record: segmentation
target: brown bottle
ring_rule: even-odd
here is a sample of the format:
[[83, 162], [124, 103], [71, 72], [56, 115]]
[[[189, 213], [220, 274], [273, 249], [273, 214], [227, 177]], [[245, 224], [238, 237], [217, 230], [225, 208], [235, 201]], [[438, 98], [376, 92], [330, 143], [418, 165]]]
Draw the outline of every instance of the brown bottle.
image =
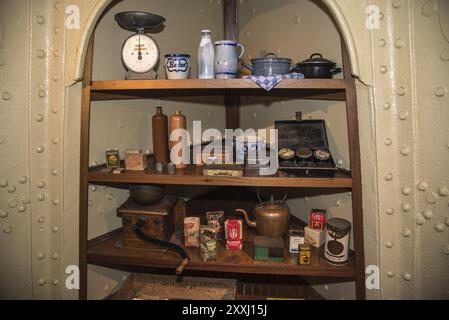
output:
[[154, 157], [155, 163], [160, 163], [167, 164], [169, 161], [168, 138], [168, 120], [167, 116], [162, 113], [162, 107], [157, 107], [156, 114], [152, 118], [153, 140]]
[[[186, 118], [185, 116], [181, 114], [181, 111], [177, 111], [172, 115], [170, 117], [170, 121], [169, 126], [170, 130], [170, 135], [174, 130], [179, 129], [186, 129]], [[171, 141], [169, 142], [170, 146], [170, 149], [180, 141], [182, 140], [179, 137], [178, 141]], [[177, 164], [175, 168], [180, 169], [187, 167], [187, 165], [183, 163], [179, 164]], [[180, 151], [178, 155], [182, 158], [182, 152]]]

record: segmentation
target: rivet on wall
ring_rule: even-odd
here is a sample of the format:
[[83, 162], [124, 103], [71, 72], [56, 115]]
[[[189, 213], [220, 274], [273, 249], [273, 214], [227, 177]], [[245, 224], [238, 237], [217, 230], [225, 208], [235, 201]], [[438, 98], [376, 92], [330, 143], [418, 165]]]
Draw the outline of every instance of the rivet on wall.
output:
[[25, 176], [21, 176], [18, 180], [20, 184], [25, 184], [28, 180], [29, 179]]
[[425, 219], [429, 220], [432, 219], [433, 215], [433, 211], [430, 209], [424, 209], [422, 213]]
[[37, 187], [41, 189], [45, 187], [45, 185], [46, 185], [44, 181], [40, 181], [37, 183]]
[[53, 140], [52, 138], [52, 143], [53, 145], [57, 145], [59, 142], [58, 138], [54, 138]]
[[58, 109], [55, 107], [56, 108], [52, 108], [52, 112], [53, 114], [57, 114], [58, 113]]
[[405, 202], [401, 204], [401, 207], [404, 212], [409, 212], [411, 208], [411, 205], [409, 203]]
[[6, 188], [8, 185], [9, 184], [7, 180], [0, 180], [0, 187], [2, 188]]
[[60, 76], [58, 75], [54, 75], [53, 77], [53, 81], [57, 82], [58, 80], [59, 82]]
[[45, 222], [45, 217], [44, 216], [40, 216], [37, 218], [37, 222], [42, 224], [43, 223]]
[[443, 253], [447, 255], [449, 255], [449, 245], [445, 245], [444, 247], [443, 245]]
[[407, 90], [405, 87], [399, 87], [397, 90], [397, 94], [400, 96], [404, 96], [406, 94]]
[[429, 192], [431, 193], [427, 193], [426, 197], [426, 201], [431, 204], [435, 204], [436, 203], [438, 199], [438, 195], [436, 193], [432, 192]]
[[44, 146], [41, 145], [36, 148], [36, 152], [40, 154], [44, 152], [45, 150]]
[[424, 224], [426, 219], [425, 218], [422, 214], [417, 214], [415, 219], [417, 224], [419, 225], [423, 225]]
[[390, 110], [391, 108], [391, 104], [389, 103], [385, 103], [383, 107], [385, 110]]
[[408, 156], [410, 153], [410, 147], [408, 146], [403, 146], [400, 151], [400, 153], [404, 156]]
[[36, 53], [36, 56], [41, 59], [45, 58], [46, 56], [46, 52], [42, 49], [38, 49]]
[[412, 233], [410, 229], [406, 228], [404, 228], [401, 233], [403, 237], [407, 237], [406, 238], [411, 236]]
[[410, 273], [406, 272], [404, 272], [402, 276], [403, 276], [403, 279], [407, 281], [411, 281], [412, 277]]
[[59, 256], [56, 252], [52, 254], [52, 259], [54, 260], [58, 260]]
[[12, 225], [8, 225], [3, 228], [3, 232], [6, 234], [10, 234], [13, 230], [13, 226]]
[[386, 214], [389, 215], [393, 215], [394, 214], [394, 210], [392, 208], [388, 208], [386, 211]]
[[405, 42], [402, 38], [398, 38], [395, 42], [395, 47], [398, 49], [404, 48], [403, 47], [405, 43]]
[[58, 279], [54, 279], [52, 282], [53, 287], [54, 286], [57, 286], [59, 284], [59, 280]]
[[53, 205], [58, 205], [59, 204], [59, 200], [58, 199], [54, 199], [52, 202]]
[[380, 70], [381, 73], [384, 74], [388, 72], [388, 70], [387, 66], [383, 65], [382, 65], [379, 70]]
[[18, 204], [17, 199], [16, 201], [13, 197], [12, 199], [8, 200], [8, 207], [12, 209], [17, 207]]
[[438, 10], [438, 6], [437, 1], [432, 0], [428, 0], [423, 4], [421, 8], [421, 12], [423, 16], [430, 17], [435, 14]]
[[1, 95], [3, 100], [7, 101], [11, 99], [11, 94], [9, 92], [5, 91], [1, 93], [3, 94]]
[[409, 112], [405, 111], [401, 111], [399, 114], [399, 119], [404, 121], [408, 119], [409, 115]]
[[39, 15], [37, 16], [36, 17], [36, 21], [39, 25], [43, 25], [45, 22], [45, 17], [44, 17], [40, 15]]
[[46, 280], [42, 278], [38, 280], [38, 284], [41, 286], [44, 286], [46, 284]]
[[391, 173], [386, 173], [384, 177], [386, 179], [384, 180], [391, 181], [393, 178], [393, 174]]
[[444, 231], [444, 224], [440, 223], [436, 223], [434, 227], [436, 231], [440, 233]]
[[52, 169], [51, 174], [54, 176], [58, 175], [58, 170], [56, 169]]
[[42, 122], [44, 118], [45, 117], [41, 114], [37, 114], [36, 116], [35, 114], [35, 121], [38, 122]]
[[411, 191], [411, 188], [408, 186], [406, 186], [402, 188], [402, 194], [405, 195], [410, 195]]
[[54, 33], [57, 34], [59, 33], [60, 29], [57, 27], [56, 26], [53, 30]]
[[392, 5], [393, 8], [397, 9], [401, 7], [403, 3], [403, 0], [393, 0]]
[[31, 203], [31, 198], [27, 195], [23, 196], [22, 195], [21, 201], [23, 204], [27, 204]]
[[14, 193], [16, 191], [16, 187], [14, 185], [10, 185], [7, 189], [8, 193]]
[[387, 274], [388, 277], [393, 278], [395, 275], [396, 274], [392, 271], [388, 271]]
[[28, 208], [24, 205], [22, 205], [18, 207], [17, 211], [20, 212], [25, 212], [27, 209]]
[[449, 194], [449, 189], [445, 186], [442, 185], [438, 187], [438, 194], [442, 197], [447, 197]]
[[45, 258], [45, 254], [44, 254], [41, 252], [39, 252], [37, 256], [37, 259], [40, 260], [44, 260]]
[[444, 97], [446, 93], [446, 89], [443, 87], [438, 87], [435, 92], [435, 95], [438, 97]]
[[380, 39], [378, 43], [379, 47], [385, 47], [386, 45], [386, 40], [384, 39]]
[[392, 140], [390, 138], [386, 138], [384, 141], [384, 144], [387, 146], [391, 146], [392, 144]]
[[391, 241], [387, 241], [385, 244], [386, 247], [388, 248], [392, 248], [393, 246], [393, 242]]
[[45, 195], [44, 194], [40, 194], [37, 196], [37, 200], [40, 201], [44, 201], [45, 199]]
[[56, 226], [55, 225], [52, 229], [53, 234], [54, 233], [57, 233], [59, 230], [60, 229]]
[[0, 210], [0, 218], [7, 218], [9, 214], [6, 210]]
[[421, 191], [427, 191], [429, 186], [427, 182], [425, 181], [421, 181], [420, 183], [419, 181], [418, 188]]
[[40, 98], [44, 98], [46, 97], [46, 93], [45, 90], [41, 89], [39, 89], [38, 92], [38, 97]]

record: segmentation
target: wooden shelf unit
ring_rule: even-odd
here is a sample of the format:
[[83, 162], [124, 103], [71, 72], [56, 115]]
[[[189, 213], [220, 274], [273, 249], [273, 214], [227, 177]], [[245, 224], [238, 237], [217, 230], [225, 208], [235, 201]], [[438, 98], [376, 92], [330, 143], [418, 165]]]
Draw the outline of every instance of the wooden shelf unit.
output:
[[[88, 47], [85, 63], [82, 94], [81, 125], [80, 186], [80, 217], [79, 221], [80, 249], [79, 255], [80, 275], [80, 299], [87, 299], [87, 264], [172, 267], [179, 261], [168, 254], [159, 256], [155, 255], [147, 256], [140, 251], [124, 248], [118, 248], [114, 245], [120, 236], [118, 232], [113, 232], [88, 242], [88, 187], [90, 183], [152, 183], [190, 185], [216, 185], [315, 188], [346, 188], [351, 190], [352, 195], [354, 255], [347, 267], [332, 267], [325, 263], [322, 257], [315, 252], [312, 261], [316, 261], [309, 267], [303, 267], [290, 260], [281, 265], [249, 262], [240, 266], [219, 262], [208, 265], [192, 254], [193, 259], [188, 268], [195, 270], [207, 270], [245, 273], [310, 275], [320, 277], [341, 277], [355, 280], [357, 299], [365, 299], [365, 270], [363, 240], [363, 218], [359, 134], [355, 82], [349, 70], [349, 60], [345, 44], [342, 41], [344, 80], [325, 79], [315, 80], [291, 80], [283, 82], [269, 93], [261, 89], [247, 79], [225, 80], [176, 80], [126, 81], [122, 80], [110, 81], [92, 81], [92, 71], [94, 40], [93, 34]], [[239, 128], [239, 112], [240, 96], [248, 95], [293, 97], [307, 99], [345, 101], [347, 118], [351, 170], [350, 174], [339, 173], [336, 178], [292, 178], [279, 175], [275, 177], [252, 177], [246, 176], [239, 178], [217, 177], [205, 177], [197, 173], [194, 168], [190, 168], [173, 176], [153, 172], [127, 173], [120, 175], [99, 172], [95, 169], [89, 169], [89, 140], [91, 101], [108, 100], [143, 99], [155, 97], [184, 96], [198, 96], [200, 95], [223, 95], [226, 109], [226, 127], [232, 129]], [[224, 0], [225, 39], [237, 39], [236, 14], [236, 0]]]

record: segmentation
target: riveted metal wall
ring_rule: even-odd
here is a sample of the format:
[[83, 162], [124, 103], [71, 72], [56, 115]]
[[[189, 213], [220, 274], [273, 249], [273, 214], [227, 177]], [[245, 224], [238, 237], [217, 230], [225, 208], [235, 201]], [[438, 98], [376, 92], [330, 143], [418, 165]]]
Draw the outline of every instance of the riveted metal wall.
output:
[[[345, 37], [352, 38], [352, 70], [361, 79], [357, 85], [363, 177], [366, 265], [379, 265], [381, 273], [381, 289], [367, 291], [368, 298], [447, 298], [449, 289], [447, 272], [449, 248], [448, 230], [449, 144], [448, 74], [449, 68], [448, 2], [433, 0], [376, 0], [368, 1], [324, 0], [323, 4], [329, 7]], [[88, 1], [77, 0], [70, 3], [79, 6], [81, 14], [81, 29], [65, 30], [64, 25], [66, 0], [1, 1], [0, 6], [0, 265], [2, 272], [0, 283], [0, 296], [19, 298], [76, 298], [76, 291], [65, 289], [65, 266], [77, 263], [78, 180], [79, 170], [79, 131], [80, 83], [74, 84], [79, 77], [81, 57], [94, 24], [110, 1], [106, 0]], [[317, 197], [301, 200], [304, 213], [311, 206], [329, 206], [339, 215], [348, 212], [350, 193], [326, 198]], [[100, 297], [109, 292], [122, 275], [102, 268], [91, 268], [89, 275], [98, 279], [98, 285], [89, 289], [92, 297]], [[382, 13], [379, 29], [366, 29], [367, 5], [377, 5]], [[349, 298], [345, 285], [335, 284], [319, 290], [331, 297]], [[109, 207], [111, 191], [98, 192], [91, 189], [96, 207]], [[239, 2], [243, 10], [259, 10], [256, 2], [243, 0]], [[346, 152], [339, 146], [344, 137], [336, 137], [335, 144], [345, 167]], [[288, 19], [301, 25], [301, 13], [292, 13]], [[249, 125], [254, 121], [249, 113], [246, 118]], [[321, 116], [323, 111], [315, 110], [314, 116]], [[112, 196], [118, 202], [122, 195]]]

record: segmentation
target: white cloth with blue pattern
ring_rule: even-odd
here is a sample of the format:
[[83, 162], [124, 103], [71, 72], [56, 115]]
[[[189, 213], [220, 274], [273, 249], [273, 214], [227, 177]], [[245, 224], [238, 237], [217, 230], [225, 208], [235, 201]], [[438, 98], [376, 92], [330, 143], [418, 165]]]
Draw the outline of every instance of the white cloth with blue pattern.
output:
[[245, 76], [242, 78], [251, 80], [254, 82], [262, 88], [266, 90], [267, 91], [269, 91], [281, 82], [286, 79], [304, 79], [304, 75], [301, 73], [292, 73], [283, 75], [263, 76], [259, 76], [251, 75]]

